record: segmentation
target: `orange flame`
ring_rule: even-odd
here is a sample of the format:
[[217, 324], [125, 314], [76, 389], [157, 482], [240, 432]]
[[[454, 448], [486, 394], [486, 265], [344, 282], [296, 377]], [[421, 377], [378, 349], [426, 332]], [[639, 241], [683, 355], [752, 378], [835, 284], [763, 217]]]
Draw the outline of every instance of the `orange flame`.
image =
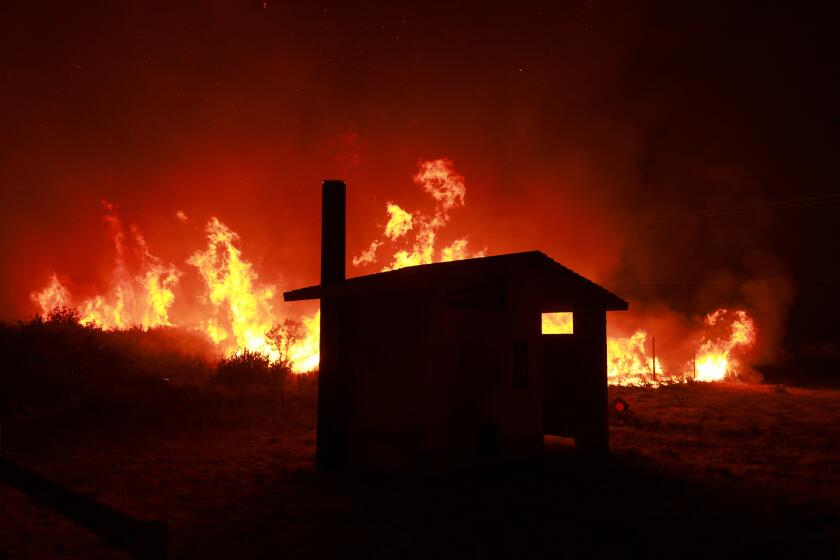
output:
[[[174, 289], [183, 273], [173, 265], [162, 261], [151, 253], [138, 229], [132, 226], [128, 238], [112, 204], [104, 202], [107, 223], [114, 243], [116, 262], [110, 287], [107, 293], [76, 301], [54, 273], [45, 288], [30, 295], [45, 317], [56, 308], [75, 307], [79, 309], [81, 323], [109, 330], [139, 326], [145, 328], [174, 325], [199, 330], [207, 335], [226, 356], [246, 350], [263, 354], [271, 361], [286, 360], [295, 373], [311, 372], [319, 365], [320, 312], [301, 318], [300, 329], [285, 328], [272, 304], [279, 291], [275, 286], [261, 281], [251, 263], [243, 257], [238, 234], [215, 217], [206, 225], [207, 247], [192, 254], [186, 262], [197, 270], [206, 288], [201, 300], [210, 310], [198, 324], [172, 322], [170, 311], [175, 299]], [[651, 385], [695, 379], [699, 381], [716, 381], [736, 376], [741, 366], [736, 356], [752, 346], [756, 339], [756, 326], [745, 310], [718, 309], [705, 316], [702, 334], [697, 341], [696, 358], [680, 371], [672, 370], [648, 354], [648, 333], [640, 328], [630, 337], [607, 337], [608, 383], [620, 385]], [[408, 248], [397, 248], [383, 270], [483, 256], [485, 250], [471, 251], [466, 238], [457, 239], [447, 246], [437, 248], [437, 234], [450, 221], [450, 211], [465, 205], [466, 189], [464, 178], [455, 169], [451, 159], [419, 161], [419, 169], [412, 180], [434, 199], [434, 213], [408, 212], [393, 201], [386, 204], [387, 219], [381, 239], [374, 240], [367, 249], [353, 259], [355, 266], [376, 263], [376, 252], [387, 244], [404, 243], [413, 232]], [[546, 334], [574, 334], [572, 313], [545, 313], [541, 331]], [[184, 224], [190, 219], [182, 210], [175, 217]]]
[[[168, 312], [175, 298], [173, 289], [181, 274], [175, 266], [164, 262], [150, 252], [142, 235], [134, 226], [131, 230], [130, 244], [126, 239], [125, 229], [117, 216], [115, 207], [106, 201], [102, 201], [106, 211], [105, 221], [109, 226], [116, 254], [116, 263], [111, 281], [112, 285], [106, 294], [100, 295], [75, 303], [80, 313], [80, 323], [87, 325], [96, 325], [105, 329], [121, 329], [139, 326], [146, 328], [171, 325]], [[68, 307], [72, 304], [70, 293], [53, 274], [47, 287], [31, 296], [38, 305], [44, 317], [57, 307]]]
[[727, 330], [718, 337], [708, 337], [704, 335], [700, 345], [696, 360], [696, 381], [718, 381], [737, 375], [741, 366], [734, 353], [745, 350], [753, 346], [756, 340], [756, 328], [754, 322], [745, 311], [741, 310], [731, 312], [726, 309], [719, 309], [705, 316], [704, 323], [710, 327], [719, 326], [728, 317], [732, 319]]
[[68, 289], [62, 284], [54, 273], [50, 277], [49, 283], [45, 288], [38, 292], [33, 292], [30, 297], [40, 308], [42, 317], [46, 317], [52, 310], [57, 309], [70, 307], [70, 294]]
[[396, 204], [389, 202], [387, 205], [387, 211], [390, 217], [385, 229], [385, 236], [392, 240], [395, 240], [404, 235], [413, 228], [413, 215], [404, 210]]
[[664, 383], [678, 383], [690, 380], [705, 382], [718, 381], [737, 377], [743, 367], [738, 356], [752, 347], [756, 341], [757, 331], [754, 321], [745, 310], [730, 311], [722, 307], [705, 316], [696, 344], [696, 357], [677, 371], [665, 366], [660, 358], [656, 358], [656, 376], [653, 375], [653, 357], [646, 352], [650, 345], [647, 332], [639, 329], [629, 338], [608, 337], [608, 382], [614, 385], [648, 385], [657, 386]]
[[[208, 316], [197, 325], [181, 323], [176, 326], [201, 330], [214, 342], [221, 353], [231, 355], [247, 350], [264, 354], [270, 361], [287, 360], [293, 372], [302, 373], [318, 368], [319, 313], [302, 319], [303, 333], [282, 333], [278, 336], [270, 336], [279, 321], [272, 304], [277, 291], [274, 285], [261, 283], [251, 263], [243, 258], [237, 234], [216, 218], [211, 218], [206, 228], [208, 243], [205, 249], [196, 252], [186, 261], [200, 272], [206, 291], [201, 300], [211, 308]], [[176, 325], [170, 320], [169, 311], [175, 300], [174, 287], [183, 273], [173, 265], [164, 263], [150, 252], [143, 237], [136, 227], [130, 227], [132, 244], [126, 242], [125, 230], [112, 205], [104, 202], [107, 213], [105, 219], [113, 238], [116, 256], [111, 288], [106, 294], [79, 301], [74, 299], [54, 273], [45, 289], [30, 295], [45, 318], [56, 308], [77, 307], [80, 313], [80, 323], [97, 326], [106, 330], [117, 330], [138, 326], [144, 329]], [[178, 219], [182, 221], [187, 216], [179, 211]]]
[[467, 238], [461, 238], [438, 250], [437, 245], [437, 233], [449, 222], [451, 210], [465, 205], [466, 188], [463, 176], [457, 173], [451, 160], [443, 158], [434, 160], [422, 161], [418, 164], [420, 170], [413, 177], [414, 182], [433, 198], [435, 205], [434, 214], [428, 215], [418, 212], [412, 214], [393, 202], [387, 202], [386, 207], [388, 219], [383, 232], [385, 240], [373, 240], [365, 251], [353, 258], [354, 267], [377, 262], [376, 252], [387, 242], [393, 243], [407, 236], [409, 232], [414, 231], [414, 240], [410, 247], [395, 251], [390, 264], [383, 266], [383, 271], [436, 262], [444, 262], [485, 255], [485, 250], [470, 251]]
[[213, 310], [212, 315], [202, 325], [209, 337], [228, 354], [242, 349], [263, 354], [273, 361], [280, 359], [280, 351], [265, 337], [275, 323], [272, 306], [275, 290], [273, 286], [260, 284], [251, 264], [242, 258], [240, 249], [235, 245], [240, 237], [214, 216], [206, 227], [208, 245], [205, 250], [194, 253], [186, 262], [196, 267], [205, 283], [207, 291], [206, 297]]
[[[607, 375], [609, 384], [631, 386], [655, 385], [653, 357], [648, 355], [647, 350], [649, 346], [647, 332], [639, 329], [632, 336], [624, 338], [620, 337], [608, 337], [607, 344]], [[663, 373], [661, 360], [656, 359], [656, 376], [662, 379]]]
[[291, 340], [288, 348], [287, 357], [292, 366], [292, 370], [296, 373], [303, 373], [312, 371], [318, 368], [320, 359], [320, 309], [314, 315], [302, 318], [302, 322], [304, 334]]

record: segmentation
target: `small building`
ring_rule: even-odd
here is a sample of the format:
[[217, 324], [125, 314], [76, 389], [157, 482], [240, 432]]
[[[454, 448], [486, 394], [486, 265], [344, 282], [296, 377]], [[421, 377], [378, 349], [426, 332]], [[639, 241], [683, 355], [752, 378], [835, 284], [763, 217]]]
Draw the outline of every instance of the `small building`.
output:
[[[345, 279], [345, 184], [339, 181], [323, 182], [321, 284], [284, 293], [285, 301], [321, 299], [321, 358], [318, 393], [317, 458], [320, 465], [353, 465], [386, 468], [431, 468], [467, 465], [489, 458], [523, 458], [541, 454], [545, 434], [572, 437], [578, 449], [598, 453], [608, 450], [606, 311], [627, 310], [628, 302], [536, 251], [424, 265]], [[572, 329], [570, 334], [542, 334], [543, 313], [571, 313]]]

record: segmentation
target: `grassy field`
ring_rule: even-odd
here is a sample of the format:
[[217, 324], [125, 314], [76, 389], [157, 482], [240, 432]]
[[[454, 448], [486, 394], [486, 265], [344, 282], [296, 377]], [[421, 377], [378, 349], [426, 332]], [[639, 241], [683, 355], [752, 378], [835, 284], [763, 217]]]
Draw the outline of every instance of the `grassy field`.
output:
[[632, 420], [615, 419], [611, 429], [613, 450], [620, 456], [637, 455], [675, 476], [736, 481], [739, 486], [783, 498], [794, 503], [840, 506], [840, 391], [733, 383], [665, 387], [658, 390], [613, 387], [612, 393], [631, 403]]
[[[48, 441], [10, 442], [8, 456], [74, 488], [141, 518], [168, 520], [171, 532], [170, 555], [174, 558], [239, 558], [262, 557], [323, 558], [358, 554], [364, 557], [569, 557], [612, 555], [660, 557], [722, 557], [790, 554], [799, 557], [839, 557], [840, 540], [840, 391], [732, 384], [701, 384], [657, 389], [611, 388], [611, 398], [622, 397], [630, 406], [628, 413], [612, 418], [612, 459], [596, 464], [581, 461], [567, 448], [549, 440], [544, 460], [515, 469], [484, 470], [429, 477], [383, 477], [318, 472], [314, 467], [314, 409], [310, 387], [301, 391], [309, 396], [275, 407], [263, 405], [228, 415], [224, 421], [206, 422], [180, 429], [135, 427], [130, 433], [104, 428]], [[127, 558], [127, 554], [107, 548], [97, 537], [36, 505], [27, 497], [0, 485], [0, 552], [11, 558]]]

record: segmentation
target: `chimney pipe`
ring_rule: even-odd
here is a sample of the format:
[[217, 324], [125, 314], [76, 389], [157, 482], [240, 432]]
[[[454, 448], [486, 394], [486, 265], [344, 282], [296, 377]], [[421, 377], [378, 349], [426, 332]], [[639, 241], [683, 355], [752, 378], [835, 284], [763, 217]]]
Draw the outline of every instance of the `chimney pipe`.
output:
[[324, 180], [322, 184], [322, 237], [321, 260], [321, 285], [326, 286], [338, 284], [345, 280], [345, 209], [346, 187], [344, 182], [339, 180]]

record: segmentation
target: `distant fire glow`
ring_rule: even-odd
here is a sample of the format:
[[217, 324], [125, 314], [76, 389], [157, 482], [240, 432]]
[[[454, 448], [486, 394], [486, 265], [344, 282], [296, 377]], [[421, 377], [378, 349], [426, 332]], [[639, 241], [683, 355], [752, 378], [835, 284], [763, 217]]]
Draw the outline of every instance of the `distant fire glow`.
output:
[[[195, 250], [180, 267], [163, 261], [152, 253], [137, 227], [125, 228], [112, 204], [104, 202], [106, 224], [114, 244], [115, 262], [109, 287], [102, 293], [79, 299], [53, 272], [46, 286], [30, 295], [44, 317], [57, 308], [78, 308], [81, 323], [111, 330], [173, 326], [203, 332], [223, 355], [230, 356], [245, 351], [261, 353], [273, 362], [285, 359], [296, 374], [316, 370], [319, 364], [320, 312], [287, 320], [277, 308], [278, 287], [260, 279], [250, 257], [243, 255], [239, 234], [213, 216], [205, 226], [206, 246]], [[696, 328], [695, 352], [687, 362], [665, 363], [653, 354], [653, 341], [646, 330], [639, 328], [628, 337], [609, 336], [607, 342], [607, 382], [616, 385], [647, 385], [691, 381], [718, 381], [737, 376], [743, 367], [742, 358], [756, 343], [757, 328], [747, 311], [720, 308], [708, 314]], [[392, 200], [387, 202], [381, 237], [370, 242], [366, 249], [352, 259], [354, 266], [374, 265], [385, 271], [424, 264], [484, 256], [485, 249], [472, 249], [466, 236], [444, 244], [438, 236], [451, 219], [451, 212], [466, 205], [466, 181], [448, 158], [420, 161], [412, 181], [432, 199], [432, 211], [408, 211]], [[188, 318], [173, 317], [176, 289], [184, 274], [197, 274], [202, 292], [177, 296], [188, 300], [193, 311]], [[542, 333], [574, 335], [574, 318], [572, 312], [542, 313]], [[184, 225], [191, 219], [180, 209], [174, 217]]]
[[657, 385], [665, 383], [692, 381], [712, 382], [737, 377], [744, 366], [740, 358], [756, 344], [757, 330], [754, 322], [746, 310], [730, 310], [721, 307], [705, 316], [698, 330], [695, 356], [686, 363], [664, 364], [661, 358], [656, 358], [655, 372], [651, 340], [645, 330], [639, 329], [630, 337], [608, 337], [608, 379], [610, 384], [621, 385]]
[[745, 311], [741, 310], [732, 312], [725, 309], [719, 309], [706, 316], [704, 323], [708, 327], [717, 332], [722, 331], [719, 336], [710, 335], [702, 340], [696, 361], [696, 380], [701, 381], [715, 381], [720, 380], [735, 373], [740, 365], [733, 355], [740, 350], [749, 349], [756, 341], [756, 330], [754, 322]]
[[[650, 346], [647, 333], [643, 330], [637, 330], [632, 336], [624, 338], [618, 337], [609, 337], [607, 342], [608, 382], [615, 385], [642, 385], [653, 381], [654, 375], [653, 358], [647, 353]], [[660, 360], [656, 365], [656, 373], [661, 376], [662, 372]]]

